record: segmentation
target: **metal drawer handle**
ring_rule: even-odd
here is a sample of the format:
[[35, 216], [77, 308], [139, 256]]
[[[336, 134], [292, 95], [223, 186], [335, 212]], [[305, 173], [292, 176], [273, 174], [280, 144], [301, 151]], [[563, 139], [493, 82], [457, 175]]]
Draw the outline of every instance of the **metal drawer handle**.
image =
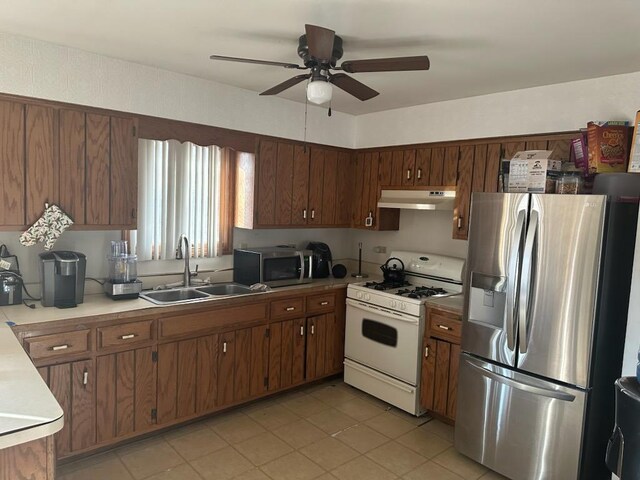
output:
[[120, 338], [121, 339], [123, 340], [135, 338], [137, 336], [134, 334], [124, 334], [126, 335], [121, 335]]
[[315, 209], [312, 209], [311, 212], [311, 219], [315, 219]]
[[304, 326], [301, 326], [300, 329], [300, 336], [304, 336]]
[[311, 335], [314, 335], [314, 330], [315, 332], [314, 326], [312, 323], [311, 328]]
[[407, 169], [407, 180], [410, 180], [411, 178], [411, 170], [409, 169]]
[[327, 301], [324, 301], [320, 302], [321, 307], [322, 306], [325, 306], [329, 304], [329, 302]]
[[286, 309], [284, 310], [289, 311], [294, 311], [295, 309], [295, 307], [291, 306], [290, 307], [286, 307]]
[[436, 326], [441, 329], [449, 331], [453, 329], [452, 328], [445, 325], [439, 324]]
[[83, 373], [83, 384], [85, 387], [88, 383], [88, 371], [85, 369]]
[[227, 342], [223, 342], [223, 353], [226, 353], [227, 351]]
[[422, 169], [420, 168], [418, 168], [417, 173], [417, 178], [419, 181], [422, 177]]
[[428, 358], [429, 354], [429, 347], [427, 347], [429, 346], [425, 347], [425, 358]]
[[62, 344], [64, 345], [59, 345], [51, 347], [51, 350], [56, 351], [68, 349], [70, 345], [66, 344]]
[[303, 219], [307, 219], [307, 209], [303, 209]]
[[457, 222], [457, 228], [460, 229], [462, 228], [462, 216], [459, 216]]

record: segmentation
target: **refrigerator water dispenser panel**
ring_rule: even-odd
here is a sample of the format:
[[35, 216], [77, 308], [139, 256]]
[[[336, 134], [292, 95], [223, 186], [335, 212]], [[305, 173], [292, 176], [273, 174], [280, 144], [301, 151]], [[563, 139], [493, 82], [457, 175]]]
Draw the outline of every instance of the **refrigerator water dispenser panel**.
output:
[[472, 272], [471, 277], [469, 311], [469, 322], [481, 323], [498, 328], [502, 328], [504, 324], [507, 278], [502, 276], [493, 276]]

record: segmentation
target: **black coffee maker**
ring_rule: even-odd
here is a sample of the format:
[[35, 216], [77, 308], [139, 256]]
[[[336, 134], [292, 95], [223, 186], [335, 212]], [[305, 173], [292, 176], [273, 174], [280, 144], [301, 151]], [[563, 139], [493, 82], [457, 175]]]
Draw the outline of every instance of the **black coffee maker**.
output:
[[330, 248], [327, 244], [320, 242], [310, 242], [305, 249], [312, 251], [312, 278], [325, 278], [329, 277], [331, 270], [332, 257]]

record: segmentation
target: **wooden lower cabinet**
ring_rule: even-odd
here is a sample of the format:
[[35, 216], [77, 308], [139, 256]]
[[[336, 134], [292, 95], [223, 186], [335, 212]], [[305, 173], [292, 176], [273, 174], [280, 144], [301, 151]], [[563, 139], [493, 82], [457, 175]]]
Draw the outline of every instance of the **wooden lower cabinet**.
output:
[[54, 441], [52, 436], [49, 436], [3, 449], [0, 449], [0, 480], [54, 480], [55, 476], [55, 466]]
[[423, 346], [420, 401], [423, 408], [451, 422], [455, 421], [457, 401], [457, 385], [460, 351], [460, 338], [450, 332], [459, 330], [452, 330], [440, 332], [436, 330], [439, 323], [449, 322], [449, 324], [461, 321], [460, 316], [435, 309], [428, 309], [427, 316], [427, 328], [424, 335]]
[[121, 352], [96, 357], [96, 439], [99, 444], [111, 441], [135, 433], [141, 433], [154, 427], [156, 419], [156, 398], [157, 386], [156, 351], [154, 346]]
[[95, 443], [95, 418], [96, 412], [94, 396], [95, 376], [92, 359], [37, 368], [64, 412], [64, 427], [55, 434], [55, 444], [58, 457], [69, 456], [72, 452], [81, 450], [91, 446]]

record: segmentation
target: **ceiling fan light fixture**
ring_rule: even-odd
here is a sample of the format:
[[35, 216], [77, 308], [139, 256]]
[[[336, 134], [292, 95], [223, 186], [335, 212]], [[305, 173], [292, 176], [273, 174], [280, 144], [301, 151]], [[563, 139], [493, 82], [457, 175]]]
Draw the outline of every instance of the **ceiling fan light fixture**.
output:
[[307, 86], [307, 98], [309, 102], [319, 105], [329, 102], [332, 98], [332, 87], [330, 83], [326, 80], [319, 78], [320, 79], [315, 79], [309, 82]]

